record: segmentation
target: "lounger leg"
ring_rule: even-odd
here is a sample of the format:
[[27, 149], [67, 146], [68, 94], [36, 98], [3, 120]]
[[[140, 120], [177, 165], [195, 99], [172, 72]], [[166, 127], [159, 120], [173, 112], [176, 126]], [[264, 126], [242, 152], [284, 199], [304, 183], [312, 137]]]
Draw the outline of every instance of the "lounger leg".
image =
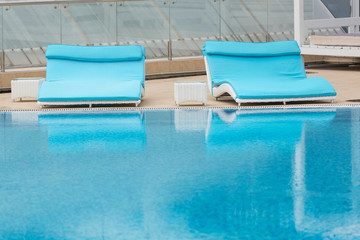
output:
[[241, 105], [240, 101], [238, 104], [238, 107], [242, 106]]
[[283, 105], [286, 105], [286, 103], [287, 102], [283, 101]]
[[89, 108], [92, 108], [92, 104], [89, 104]]
[[334, 99], [331, 99], [331, 103], [334, 103]]

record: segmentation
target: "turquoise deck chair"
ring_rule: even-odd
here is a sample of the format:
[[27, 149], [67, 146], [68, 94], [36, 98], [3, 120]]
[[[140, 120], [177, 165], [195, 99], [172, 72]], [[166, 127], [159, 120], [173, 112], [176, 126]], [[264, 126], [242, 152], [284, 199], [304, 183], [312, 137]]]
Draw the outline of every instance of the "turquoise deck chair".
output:
[[332, 85], [325, 79], [321, 77], [315, 77], [307, 78], [297, 42], [293, 41], [268, 42], [264, 43], [229, 42], [223, 41], [206, 41], [203, 50], [208, 80], [208, 84], [211, 93], [216, 99], [225, 95], [229, 95], [239, 104], [253, 102], [280, 102], [299, 101], [330, 100], [332, 103], [336, 96], [336, 92]]
[[48, 45], [46, 53], [47, 60], [46, 81], [41, 84], [38, 95], [38, 103], [40, 106], [63, 105], [89, 105], [90, 107], [94, 104], [135, 104], [137, 107], [144, 95], [145, 67], [145, 51], [144, 47], [135, 45], [129, 46], [82, 46], [60, 45]]

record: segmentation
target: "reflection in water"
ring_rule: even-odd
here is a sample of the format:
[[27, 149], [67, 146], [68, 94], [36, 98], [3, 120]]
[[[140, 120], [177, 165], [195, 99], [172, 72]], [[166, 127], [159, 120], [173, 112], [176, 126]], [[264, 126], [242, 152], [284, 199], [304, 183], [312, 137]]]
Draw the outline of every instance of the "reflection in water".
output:
[[121, 114], [110, 113], [84, 114], [68, 114], [41, 114], [39, 117], [39, 124], [41, 128], [45, 128], [48, 134], [48, 148], [63, 153], [66, 151], [70, 152], [75, 151], [91, 152], [106, 151], [119, 151], [120, 148], [124, 152], [133, 150], [137, 150], [145, 145], [146, 141], [145, 125], [145, 121], [141, 112], [126, 112]]
[[[335, 238], [343, 237], [347, 238], [360, 237], [360, 216], [359, 206], [360, 202], [359, 185], [353, 180], [359, 178], [359, 173], [354, 173], [353, 168], [359, 166], [359, 144], [358, 131], [354, 131], [359, 125], [359, 114], [354, 120], [354, 109], [350, 114], [346, 111], [330, 112], [298, 112], [291, 110], [287, 113], [271, 111], [263, 114], [255, 111], [213, 110], [211, 127], [207, 135], [210, 156], [223, 160], [236, 156], [239, 162], [249, 165], [248, 170], [252, 172], [249, 178], [256, 182], [253, 189], [247, 185], [247, 196], [257, 191], [262, 195], [245, 201], [250, 205], [241, 210], [250, 217], [253, 210], [262, 211], [266, 218], [255, 216], [247, 218], [246, 222], [253, 221], [263, 233], [277, 228], [279, 232], [286, 233], [292, 226], [281, 226], [281, 222], [285, 223], [293, 218], [295, 230], [304, 237], [313, 234], [328, 238]], [[287, 205], [269, 206], [271, 201], [289, 204], [285, 197], [292, 190], [293, 212], [289, 210], [291, 206]], [[271, 222], [274, 226], [268, 227], [269, 222], [263, 223], [262, 220]], [[216, 127], [225, 123], [225, 127]], [[272, 194], [279, 194], [272, 199]], [[290, 180], [292, 188], [288, 188]], [[232, 149], [226, 149], [230, 144]]]
[[5, 139], [0, 154], [0, 239], [218, 239], [299, 239], [338, 238], [353, 239], [359, 236], [360, 213], [359, 162], [359, 133], [353, 133], [359, 126], [359, 109], [337, 109], [318, 112], [310, 110], [273, 110], [263, 111], [227, 110], [215, 109], [211, 110], [114, 112], [46, 113], [1, 113], [1, 139]]

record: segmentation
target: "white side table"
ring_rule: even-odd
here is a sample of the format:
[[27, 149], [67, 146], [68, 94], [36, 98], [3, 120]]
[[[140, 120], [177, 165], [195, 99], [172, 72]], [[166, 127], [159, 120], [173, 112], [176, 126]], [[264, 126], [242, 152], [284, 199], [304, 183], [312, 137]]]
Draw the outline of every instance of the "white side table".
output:
[[20, 101], [25, 97], [33, 98], [37, 99], [38, 97], [38, 89], [40, 85], [44, 80], [45, 82], [45, 78], [16, 78], [11, 80], [11, 96], [13, 101], [14, 101], [19, 98], [21, 100]]
[[207, 101], [207, 93], [206, 82], [204, 81], [195, 81], [189, 82], [191, 81], [187, 82], [175, 82], [174, 86], [174, 90], [175, 102], [178, 106], [182, 103], [185, 102], [200, 102], [205, 105], [206, 105]]

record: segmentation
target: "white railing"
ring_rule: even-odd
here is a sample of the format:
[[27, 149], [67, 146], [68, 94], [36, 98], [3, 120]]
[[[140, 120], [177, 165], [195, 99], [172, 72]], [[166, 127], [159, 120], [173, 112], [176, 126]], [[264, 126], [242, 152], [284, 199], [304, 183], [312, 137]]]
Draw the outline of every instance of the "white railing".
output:
[[360, 17], [352, 17], [348, 18], [344, 18], [324, 19], [308, 20], [304, 21], [305, 32], [311, 29], [320, 28], [325, 28], [342, 27], [346, 26], [348, 27], [352, 27], [360, 25]]
[[[334, 30], [334, 33], [336, 29], [342, 33], [341, 35], [348, 36], [350, 36], [349, 33], [352, 33], [356, 43], [360, 39], [360, 31], [359, 0], [351, 0], [352, 11], [351, 13], [352, 17], [344, 18], [315, 19], [307, 20], [304, 19], [304, 0], [294, 0], [294, 38], [298, 43], [301, 49], [302, 54], [309, 55], [338, 56], [336, 57], [360, 57], [360, 45], [356, 44], [352, 46], [350, 46], [347, 44], [335, 46], [328, 46], [324, 45], [318, 46], [312, 44], [306, 41], [316, 29], [321, 29]], [[343, 30], [343, 26], [348, 28], [347, 32]]]

